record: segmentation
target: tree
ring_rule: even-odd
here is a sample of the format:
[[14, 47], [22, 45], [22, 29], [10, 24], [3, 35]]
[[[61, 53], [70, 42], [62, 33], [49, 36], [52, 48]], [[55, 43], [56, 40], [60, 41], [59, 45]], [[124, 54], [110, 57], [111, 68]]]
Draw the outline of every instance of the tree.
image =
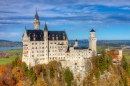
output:
[[99, 79], [100, 75], [100, 71], [98, 70], [96, 70], [94, 74], [97, 79]]
[[37, 81], [37, 86], [48, 86], [46, 82], [41, 78], [38, 78]]
[[52, 66], [50, 66], [50, 78], [54, 78], [54, 70]]
[[71, 82], [73, 79], [73, 75], [69, 68], [67, 67], [65, 70], [65, 80], [67, 84], [67, 86], [71, 86]]
[[21, 67], [23, 71], [27, 76], [28, 73], [28, 68], [25, 62], [22, 62], [21, 65]]
[[102, 74], [103, 72], [104, 74], [104, 70], [105, 71], [107, 67], [106, 60], [105, 51], [102, 51], [102, 54], [99, 59], [99, 68]]
[[46, 68], [45, 70], [44, 66], [42, 66], [42, 70], [43, 76], [44, 78], [47, 74], [46, 73]]
[[28, 75], [32, 82], [34, 83], [37, 79], [37, 78], [33, 70], [33, 68], [30, 68], [28, 71]]

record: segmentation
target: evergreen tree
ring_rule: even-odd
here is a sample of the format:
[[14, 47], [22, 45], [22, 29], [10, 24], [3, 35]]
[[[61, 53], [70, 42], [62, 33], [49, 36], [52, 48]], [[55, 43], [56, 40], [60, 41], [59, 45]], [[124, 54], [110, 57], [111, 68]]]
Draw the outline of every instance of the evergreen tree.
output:
[[70, 71], [68, 67], [65, 69], [65, 80], [67, 84], [67, 86], [71, 86], [71, 82], [73, 79], [73, 75], [71, 71]]
[[54, 78], [54, 70], [52, 66], [50, 66], [50, 78]]
[[26, 63], [23, 62], [21, 66], [22, 68], [22, 69], [27, 76], [28, 73], [28, 68], [26, 64]]
[[33, 68], [30, 68], [28, 71], [28, 75], [32, 82], [34, 83], [37, 79], [36, 75], [33, 70]]
[[102, 51], [102, 54], [99, 59], [99, 68], [102, 74], [106, 69], [107, 67], [106, 60], [105, 51]]
[[46, 75], [46, 70], [43, 65], [42, 69], [43, 77], [47, 76]]

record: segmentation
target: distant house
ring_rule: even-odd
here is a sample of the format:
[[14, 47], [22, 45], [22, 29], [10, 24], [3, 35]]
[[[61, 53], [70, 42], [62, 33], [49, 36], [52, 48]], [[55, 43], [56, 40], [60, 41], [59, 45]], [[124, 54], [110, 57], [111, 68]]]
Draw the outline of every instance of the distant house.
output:
[[121, 61], [123, 56], [122, 55], [122, 50], [120, 49], [118, 50], [114, 49], [110, 50], [109, 47], [107, 50], [106, 48], [106, 53], [111, 55], [113, 62], [113, 63], [117, 63]]

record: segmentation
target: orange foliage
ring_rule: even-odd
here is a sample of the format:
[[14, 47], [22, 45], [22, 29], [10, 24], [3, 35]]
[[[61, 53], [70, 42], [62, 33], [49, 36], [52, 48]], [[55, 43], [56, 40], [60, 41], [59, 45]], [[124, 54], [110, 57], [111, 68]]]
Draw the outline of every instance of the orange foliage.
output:
[[18, 65], [21, 65], [22, 63], [21, 59], [18, 59], [17, 62]]
[[112, 56], [113, 59], [117, 59], [115, 60], [118, 61], [120, 60], [120, 57], [118, 55], [116, 50], [111, 50], [107, 53]]
[[24, 74], [22, 70], [18, 67], [14, 67], [12, 71], [12, 72], [17, 79], [22, 79], [24, 76]]
[[6, 73], [5, 66], [0, 66], [0, 75], [5, 75]]
[[14, 86], [15, 84], [15, 80], [14, 82], [13, 77], [7, 77], [7, 81], [10, 86]]
[[19, 83], [18, 83], [14, 86], [23, 86]]
[[93, 73], [97, 70], [96, 66], [93, 66], [92, 70], [90, 71]]
[[2, 77], [0, 77], [0, 86], [6, 86], [6, 85]]
[[41, 71], [41, 67], [42, 66], [39, 65], [35, 66], [35, 71], [34, 69], [36, 76], [39, 76]]

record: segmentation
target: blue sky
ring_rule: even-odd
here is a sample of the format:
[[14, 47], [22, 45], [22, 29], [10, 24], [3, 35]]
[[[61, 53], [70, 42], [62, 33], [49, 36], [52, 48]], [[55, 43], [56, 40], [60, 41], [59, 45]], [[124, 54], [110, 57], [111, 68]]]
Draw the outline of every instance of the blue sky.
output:
[[42, 29], [43, 31], [45, 20], [47, 23], [49, 31], [50, 30], [66, 30], [69, 39], [88, 39], [89, 35], [89, 32], [92, 28], [95, 29], [97, 38], [100, 40], [130, 40], [130, 0], [0, 0], [0, 39], [16, 41], [22, 41], [22, 35], [24, 31], [24, 28], [26, 25], [27, 29], [32, 29], [34, 28], [33, 24], [34, 18], [34, 16], [36, 12], [36, 7], [38, 12], [40, 20], [41, 26], [40, 24], [40, 29]]

